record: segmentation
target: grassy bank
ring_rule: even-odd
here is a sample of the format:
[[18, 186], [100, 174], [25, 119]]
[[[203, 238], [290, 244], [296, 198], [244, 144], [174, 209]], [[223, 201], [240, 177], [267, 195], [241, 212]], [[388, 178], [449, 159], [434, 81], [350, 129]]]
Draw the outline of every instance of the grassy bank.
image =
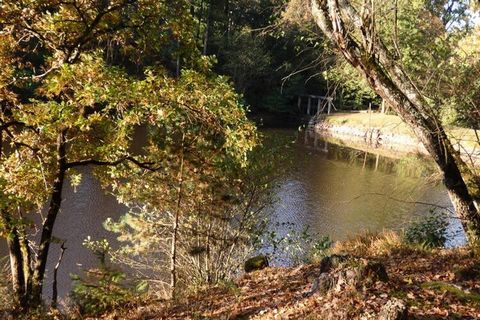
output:
[[[365, 113], [336, 113], [327, 116], [323, 121], [327, 124], [334, 127], [348, 127], [365, 131], [374, 128], [380, 130], [382, 133], [394, 136], [404, 136], [414, 141], [418, 141], [413, 132], [398, 116], [378, 113]], [[471, 129], [451, 126], [447, 126], [447, 133], [456, 147], [465, 155], [469, 154], [476, 157], [480, 157], [480, 146], [475, 131]]]
[[409, 137], [416, 138], [411, 129], [406, 126], [399, 117], [394, 115], [389, 115], [378, 113], [369, 113], [359, 112], [357, 113], [335, 113], [327, 116], [324, 121], [330, 124], [338, 126], [347, 126], [364, 129], [373, 128], [378, 128], [393, 134], [411, 136]]
[[[335, 113], [327, 116], [324, 120], [329, 123], [337, 125], [347, 125], [355, 127], [368, 128], [374, 127], [383, 129], [394, 134], [408, 135], [414, 138], [415, 136], [411, 129], [396, 115], [392, 115], [377, 113], [357, 112], [359, 113]], [[447, 126], [447, 132], [452, 139], [455, 139], [456, 142], [460, 141], [471, 147], [475, 146], [478, 142], [475, 133], [474, 129], [463, 128], [452, 126]]]

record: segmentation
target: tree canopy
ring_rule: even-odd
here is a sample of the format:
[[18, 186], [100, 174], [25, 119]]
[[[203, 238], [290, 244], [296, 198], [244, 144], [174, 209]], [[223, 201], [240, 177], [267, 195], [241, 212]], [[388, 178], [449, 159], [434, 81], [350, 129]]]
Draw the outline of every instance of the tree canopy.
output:
[[[130, 176], [158, 172], [157, 180], [168, 178], [178, 165], [177, 158], [181, 152], [186, 154], [187, 170], [196, 170], [207, 161], [214, 168], [230, 163], [245, 166], [247, 153], [256, 143], [254, 126], [247, 120], [238, 96], [225, 78], [217, 76], [211, 72], [209, 59], [201, 56], [194, 42], [193, 19], [188, 1], [177, 2], [120, 0], [103, 2], [91, 1], [4, 1], [0, 15], [1, 33], [1, 62], [7, 67], [1, 75], [1, 135], [2, 139], [1, 174], [2, 234], [9, 239], [10, 256], [15, 290], [21, 303], [39, 304], [49, 249], [53, 239], [52, 230], [61, 207], [63, 185], [68, 182], [79, 184], [82, 177], [74, 169], [88, 165], [94, 166], [109, 188], [113, 179], [121, 179], [124, 186]], [[41, 237], [37, 247], [29, 245], [28, 233], [33, 230], [28, 217], [31, 212], [46, 212], [40, 228]], [[134, 153], [132, 146], [136, 141], [135, 132], [146, 128], [141, 152]]]

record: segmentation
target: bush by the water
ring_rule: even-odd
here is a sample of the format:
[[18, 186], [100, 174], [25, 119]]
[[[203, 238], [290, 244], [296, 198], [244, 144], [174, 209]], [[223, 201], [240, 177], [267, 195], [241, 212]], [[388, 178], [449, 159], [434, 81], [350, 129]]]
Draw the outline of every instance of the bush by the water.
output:
[[[299, 229], [298, 226], [290, 222], [283, 222], [281, 223], [276, 223], [274, 229], [263, 234], [261, 240], [264, 253], [279, 264], [293, 266], [320, 261], [324, 256], [328, 254], [329, 250], [334, 243], [329, 236], [310, 232], [309, 228]], [[274, 230], [283, 230], [281, 233]]]
[[447, 239], [448, 215], [442, 212], [440, 213], [431, 210], [430, 214], [424, 217], [420, 220], [411, 224], [405, 231], [404, 238], [407, 243], [420, 245], [429, 248], [440, 247], [444, 246]]
[[86, 315], [95, 315], [100, 314], [113, 308], [120, 305], [124, 305], [131, 300], [134, 296], [132, 291], [121, 285], [125, 279], [125, 275], [117, 271], [106, 269], [95, 269], [87, 271], [88, 279], [84, 279], [77, 276], [72, 277], [74, 287], [70, 295], [79, 312]]
[[105, 239], [101, 240], [95, 241], [88, 237], [82, 244], [87, 248], [92, 251], [99, 261], [99, 268], [86, 270], [84, 278], [78, 275], [72, 275], [73, 287], [70, 297], [75, 307], [81, 315], [97, 315], [115, 308], [121, 305], [124, 306], [128, 303], [138, 299], [147, 288], [143, 281], [134, 286], [126, 284], [127, 280], [126, 274], [109, 266], [107, 262], [108, 253], [111, 249], [109, 244]]

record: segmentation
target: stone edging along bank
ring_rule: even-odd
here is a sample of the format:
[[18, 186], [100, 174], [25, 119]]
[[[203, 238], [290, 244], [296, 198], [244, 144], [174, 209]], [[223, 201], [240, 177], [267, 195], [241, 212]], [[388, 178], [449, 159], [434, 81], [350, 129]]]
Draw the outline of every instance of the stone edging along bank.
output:
[[[341, 140], [348, 146], [349, 144], [356, 145], [362, 145], [363, 147], [387, 150], [402, 153], [410, 153], [428, 155], [427, 151], [421, 142], [415, 137], [413, 133], [407, 133], [406, 130], [396, 130], [397, 124], [377, 126], [374, 124], [371, 126], [366, 126], [360, 121], [357, 123], [350, 121], [353, 118], [357, 117], [357, 114], [336, 114], [319, 118], [314, 125], [314, 131], [319, 134], [333, 137]], [[475, 166], [480, 166], [480, 148], [470, 147], [464, 145], [460, 142], [454, 143], [454, 147], [459, 150], [464, 160], [471, 164], [473, 162]], [[358, 117], [364, 117], [367, 115], [358, 113]], [[329, 121], [334, 117], [336, 121]]]

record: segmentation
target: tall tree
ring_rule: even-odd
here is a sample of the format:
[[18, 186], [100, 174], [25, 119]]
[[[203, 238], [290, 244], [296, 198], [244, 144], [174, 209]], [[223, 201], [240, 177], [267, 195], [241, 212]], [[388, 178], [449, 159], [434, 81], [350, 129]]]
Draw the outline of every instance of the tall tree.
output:
[[[193, 22], [188, 1], [126, 0], [98, 1], [67, 1], [48, 0], [44, 1], [2, 1], [0, 15], [0, 60], [5, 67], [0, 73], [0, 135], [2, 139], [0, 185], [1, 234], [8, 240], [13, 289], [19, 303], [25, 308], [42, 305], [42, 293], [50, 247], [55, 240], [54, 231], [56, 218], [61, 212], [63, 188], [66, 182], [80, 183], [80, 176], [74, 169], [85, 166], [97, 167], [96, 173], [103, 178], [122, 176], [121, 183], [126, 183], [130, 171], [146, 173], [169, 169], [178, 149], [171, 145], [179, 132], [191, 130], [205, 145], [214, 144], [226, 154], [241, 162], [254, 140], [253, 126], [246, 120], [244, 112], [226, 80], [209, 73], [209, 60], [201, 57], [193, 40]], [[139, 126], [147, 129], [146, 145], [141, 154], [133, 153], [134, 133]], [[41, 236], [36, 244], [30, 232], [35, 230], [27, 217], [36, 212], [43, 215], [38, 229]], [[221, 105], [204, 98], [207, 92], [221, 94], [224, 99]], [[184, 70], [177, 80], [174, 76], [178, 57], [182, 57]], [[198, 82], [205, 86], [200, 90], [195, 89]]]
[[405, 71], [405, 67], [399, 62], [395, 52], [388, 49], [377, 26], [375, 9], [376, 1], [364, 2], [357, 7], [347, 0], [311, 0], [309, 6], [313, 19], [327, 38], [331, 40], [345, 59], [361, 73], [375, 92], [382, 97], [413, 130], [433, 158], [443, 176], [443, 180], [456, 211], [461, 219], [470, 241], [477, 243], [480, 239], [480, 215], [473, 198], [468, 189], [461, 171], [463, 163], [458, 154], [454, 149], [432, 105]]

